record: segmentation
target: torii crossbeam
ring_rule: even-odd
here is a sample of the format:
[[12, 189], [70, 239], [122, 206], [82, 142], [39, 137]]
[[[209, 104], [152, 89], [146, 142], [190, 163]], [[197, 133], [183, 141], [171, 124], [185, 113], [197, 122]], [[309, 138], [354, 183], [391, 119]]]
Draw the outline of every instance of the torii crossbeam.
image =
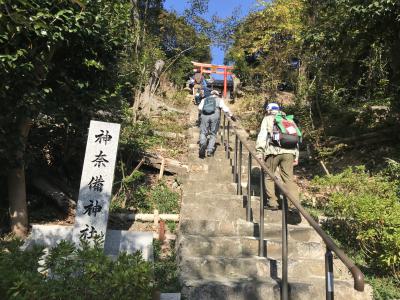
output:
[[234, 75], [231, 71], [235, 68], [232, 66], [220, 65], [216, 65], [204, 63], [200, 63], [192, 61], [193, 66], [194, 65], [195, 69], [200, 71], [201, 74], [205, 73], [208, 74], [217, 74], [224, 75], [224, 80], [223, 97], [226, 98], [227, 92], [227, 76], [230, 75]]

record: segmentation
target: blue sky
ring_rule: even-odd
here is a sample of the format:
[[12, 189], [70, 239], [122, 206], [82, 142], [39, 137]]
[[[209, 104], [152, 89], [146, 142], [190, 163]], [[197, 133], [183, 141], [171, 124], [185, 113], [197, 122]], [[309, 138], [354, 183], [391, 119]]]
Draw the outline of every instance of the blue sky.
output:
[[[209, 17], [215, 14], [222, 18], [229, 16], [236, 7], [240, 6], [241, 10], [241, 15], [242, 17], [248, 14], [248, 12], [256, 8], [257, 0], [209, 0], [209, 9], [207, 17]], [[180, 15], [187, 6], [187, 1], [183, 0], [165, 0], [164, 8], [168, 10], [176, 10]], [[212, 59], [212, 64], [223, 64], [224, 56], [224, 51], [216, 47], [211, 47]]]

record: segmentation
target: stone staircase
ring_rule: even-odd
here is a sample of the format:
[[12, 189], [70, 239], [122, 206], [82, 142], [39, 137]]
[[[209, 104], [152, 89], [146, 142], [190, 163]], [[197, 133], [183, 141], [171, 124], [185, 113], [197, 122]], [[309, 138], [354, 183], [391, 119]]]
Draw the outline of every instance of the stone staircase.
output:
[[[219, 146], [214, 157], [198, 159], [198, 128], [194, 127], [188, 130], [191, 137], [190, 151], [188, 159], [190, 172], [183, 180], [183, 191], [180, 227], [177, 241], [178, 259], [183, 299], [254, 300], [273, 299], [281, 299], [280, 287], [281, 269], [281, 211], [265, 211], [264, 228], [264, 246], [266, 257], [258, 257], [259, 241], [259, 197], [252, 197], [252, 206], [253, 222], [247, 222], [243, 196], [236, 195], [236, 189], [233, 183], [230, 162], [225, 157], [223, 147]], [[325, 299], [325, 279], [324, 244], [309, 224], [297, 214], [293, 213], [288, 215], [288, 259], [289, 299]], [[364, 293], [353, 290], [353, 281], [345, 266], [340, 261], [334, 260], [335, 274], [335, 299], [372, 299], [371, 289], [367, 284]], [[196, 112], [192, 111], [191, 118], [194, 124]]]

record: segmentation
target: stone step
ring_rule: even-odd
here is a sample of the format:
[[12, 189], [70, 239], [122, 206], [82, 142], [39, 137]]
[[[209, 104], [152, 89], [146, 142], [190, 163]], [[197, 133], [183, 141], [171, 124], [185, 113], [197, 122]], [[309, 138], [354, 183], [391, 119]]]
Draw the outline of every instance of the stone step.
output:
[[240, 218], [243, 213], [239, 210], [222, 208], [218, 208], [211, 206], [206, 206], [200, 203], [196, 204], [198, 205], [192, 204], [194, 205], [190, 205], [184, 204], [181, 208], [180, 215], [181, 219], [204, 220], [214, 220], [227, 221]]
[[[308, 223], [300, 213], [294, 208], [289, 208], [287, 217], [289, 225], [297, 225], [299, 224], [308, 225]], [[264, 223], [282, 223], [282, 211], [281, 209], [273, 211], [266, 208], [264, 211]], [[254, 223], [259, 223], [260, 217], [260, 196], [252, 196], [251, 207], [251, 218]], [[242, 196], [243, 202], [243, 207], [246, 207], [246, 200], [247, 196]], [[232, 184], [232, 187], [236, 190], [236, 184]]]
[[[219, 300], [223, 299], [236, 300], [276, 300], [281, 299], [280, 288], [280, 279], [265, 278], [264, 280], [257, 280], [249, 277], [228, 279], [224, 277], [216, 277], [204, 279], [190, 278], [191, 277], [182, 279], [182, 298], [189, 300]], [[289, 282], [289, 299], [296, 300], [326, 299], [325, 284], [325, 277], [316, 277], [309, 280], [291, 279]], [[372, 290], [368, 285], [363, 293], [354, 290], [352, 281], [334, 280], [335, 299], [342, 300], [367, 300], [372, 299]]]
[[230, 162], [224, 155], [218, 143], [216, 144], [218, 149], [214, 152], [214, 156], [211, 157], [199, 158], [199, 145], [190, 144], [189, 148], [190, 152], [188, 155], [188, 161], [192, 162], [195, 161], [201, 161], [206, 162], [210, 164], [215, 164], [216, 162], [229, 164]]
[[[289, 291], [290, 299], [295, 300], [323, 299], [326, 299], [325, 277], [317, 277], [303, 278], [300, 279], [296, 278], [292, 278], [289, 282]], [[353, 286], [354, 284], [352, 280], [334, 280], [334, 296], [336, 300], [372, 300], [372, 289], [367, 285], [364, 292], [359, 292], [355, 290]]]
[[[210, 278], [214, 276], [224, 276], [228, 278], [233, 277], [247, 277], [261, 280], [268, 277], [275, 278], [282, 278], [282, 264], [280, 260], [260, 257], [256, 256], [252, 257], [227, 257], [204, 256], [200, 257], [193, 257], [181, 259], [179, 262], [180, 273], [185, 274], [197, 274], [198, 278]], [[298, 278], [301, 273], [301, 278], [312, 277], [325, 277], [325, 263], [324, 259], [288, 259], [288, 278]], [[342, 280], [351, 280], [351, 275], [340, 261], [334, 260], [334, 278]]]
[[[231, 186], [219, 185], [215, 188], [209, 186], [200, 191], [201, 187], [197, 186], [196, 189], [184, 187], [182, 205], [182, 211], [186, 205], [188, 210], [198, 210], [206, 213], [209, 212], [214, 215], [218, 214], [212, 210], [224, 211], [224, 215], [228, 215], [230, 211], [235, 211], [232, 213], [242, 219], [246, 218], [246, 202], [242, 196], [238, 195], [231, 195], [236, 190]], [[282, 210], [272, 211], [264, 208], [264, 223], [282, 223]], [[288, 210], [288, 225], [296, 225], [300, 224], [308, 226], [307, 222], [296, 210]], [[253, 222], [258, 223], [260, 214], [260, 205], [259, 198], [252, 196], [251, 214]], [[201, 219], [199, 215], [195, 218], [198, 220]], [[227, 193], [223, 193], [224, 189]], [[208, 220], [211, 218], [205, 218]]]
[[[200, 220], [182, 219], [180, 223], [180, 230], [181, 234], [199, 235], [208, 236], [240, 236], [259, 237], [259, 225], [242, 219], [239, 219], [235, 221], [231, 220], [226, 221], [216, 220]], [[317, 233], [310, 226], [303, 225], [288, 225], [288, 238], [294, 241], [307, 242], [320, 242], [321, 240]], [[264, 236], [267, 238], [281, 238], [282, 229], [280, 224], [272, 223], [264, 223]]]
[[213, 182], [213, 184], [205, 184], [204, 182], [200, 183], [194, 180], [189, 181], [183, 183], [183, 192], [184, 196], [187, 195], [192, 195], [201, 192], [205, 194], [209, 193], [212, 195], [216, 190], [219, 191], [219, 194], [223, 194], [232, 195], [236, 194], [236, 192], [235, 188], [232, 184], [228, 183]]
[[216, 277], [202, 279], [196, 278], [182, 278], [182, 289], [181, 294], [183, 299], [190, 300], [249, 300], [276, 299], [280, 299], [280, 290], [279, 286], [275, 280], [267, 278], [262, 281], [259, 281], [252, 278], [236, 278], [228, 279], [223, 276], [219, 277], [215, 276]]
[[260, 279], [270, 276], [269, 263], [267, 258], [253, 257], [227, 257], [205, 256], [200, 257], [186, 257], [179, 260], [179, 268], [182, 275], [191, 275], [195, 274], [199, 278], [211, 278], [217, 276], [225, 276], [226, 278], [243, 277], [250, 277]]
[[188, 180], [189, 181], [194, 181], [194, 182], [205, 185], [205, 184], [212, 185], [216, 182], [224, 183], [228, 183], [232, 182], [233, 178], [233, 175], [226, 169], [219, 169], [221, 170], [215, 169], [213, 171], [212, 167], [209, 166], [208, 171], [207, 173], [201, 172], [203, 173], [189, 173]]
[[[259, 242], [258, 238], [246, 237], [214, 237], [195, 235], [186, 235], [184, 236], [179, 236], [178, 243], [181, 255], [182, 257], [203, 256], [207, 255], [218, 256], [238, 257], [249, 256], [258, 256]], [[319, 259], [325, 256], [325, 249], [320, 243], [314, 242], [294, 242], [289, 240], [288, 245], [288, 258], [294, 258], [298, 259], [311, 257]], [[264, 250], [268, 258], [281, 259], [281, 248], [282, 244], [280, 239], [274, 239], [264, 239]]]
[[[190, 198], [190, 201], [185, 201], [190, 204], [195, 203], [201, 202], [200, 201], [206, 205], [212, 205], [215, 207], [225, 208], [229, 209], [229, 205], [232, 204], [232, 207], [238, 207], [243, 208], [243, 197], [239, 195], [235, 195], [231, 193], [222, 193], [217, 189], [211, 189], [204, 191], [196, 192], [186, 191], [184, 188], [183, 197], [186, 198]], [[211, 197], [210, 195], [211, 192]]]

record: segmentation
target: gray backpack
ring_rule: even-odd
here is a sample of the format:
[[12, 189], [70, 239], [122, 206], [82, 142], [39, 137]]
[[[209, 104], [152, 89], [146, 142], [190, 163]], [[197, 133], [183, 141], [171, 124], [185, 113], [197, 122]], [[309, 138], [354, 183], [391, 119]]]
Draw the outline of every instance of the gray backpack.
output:
[[204, 99], [204, 103], [202, 111], [202, 113], [206, 115], [210, 115], [214, 113], [215, 112], [217, 103], [215, 102], [217, 101], [216, 97], [211, 96]]

